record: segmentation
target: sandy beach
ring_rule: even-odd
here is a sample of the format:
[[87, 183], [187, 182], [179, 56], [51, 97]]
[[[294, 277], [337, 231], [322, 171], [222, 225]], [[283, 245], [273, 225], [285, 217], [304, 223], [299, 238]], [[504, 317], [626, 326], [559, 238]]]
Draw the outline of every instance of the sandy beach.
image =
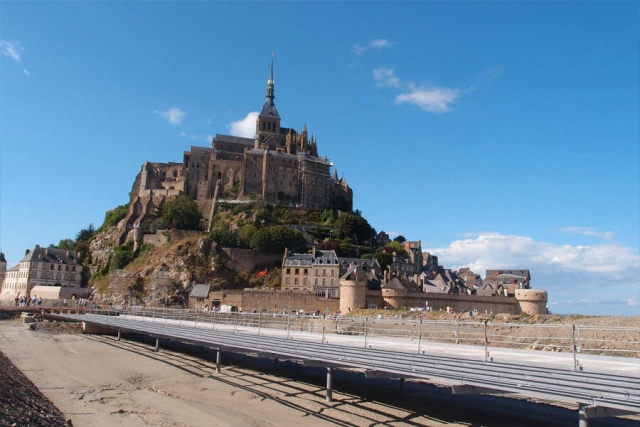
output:
[[[323, 369], [308, 369], [292, 363], [280, 363], [276, 371], [272, 361], [242, 356], [224, 355], [221, 373], [215, 373], [215, 352], [194, 348], [167, 349], [166, 344], [158, 354], [151, 343], [125, 339], [118, 341], [111, 335], [91, 335], [29, 330], [17, 319], [0, 321], [0, 349], [62, 412], [76, 426], [311, 426], [363, 426], [382, 425], [405, 426], [476, 426], [541, 425], [573, 425], [576, 413], [571, 407], [564, 408], [485, 396], [448, 396], [447, 390], [422, 384], [408, 383], [404, 394], [399, 393], [397, 380], [365, 380], [361, 374], [342, 372], [336, 376], [333, 403], [325, 403]], [[537, 412], [533, 420], [524, 419], [522, 414]]]

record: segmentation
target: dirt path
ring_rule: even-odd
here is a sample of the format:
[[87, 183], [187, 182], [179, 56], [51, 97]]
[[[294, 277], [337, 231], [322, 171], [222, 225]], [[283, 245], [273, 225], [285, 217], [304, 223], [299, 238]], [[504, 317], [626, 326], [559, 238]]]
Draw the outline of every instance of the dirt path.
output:
[[[325, 403], [323, 370], [303, 368], [296, 364], [282, 363], [276, 373], [271, 362], [247, 357], [224, 357], [222, 373], [215, 374], [215, 353], [194, 349], [192, 354], [163, 349], [155, 354], [152, 344], [126, 340], [118, 341], [112, 336], [86, 335], [27, 330], [19, 320], [0, 321], [0, 348], [64, 414], [76, 426], [249, 426], [256, 427], [297, 425], [308, 427], [333, 426], [509, 426], [546, 425], [550, 426], [577, 425], [576, 410], [514, 400], [483, 396], [462, 396], [450, 397], [448, 391], [437, 387], [408, 383], [404, 394], [398, 393], [398, 382], [389, 380], [365, 380], [362, 375], [345, 372], [336, 373], [333, 403]], [[613, 424], [597, 422], [591, 425], [633, 425], [624, 421]]]

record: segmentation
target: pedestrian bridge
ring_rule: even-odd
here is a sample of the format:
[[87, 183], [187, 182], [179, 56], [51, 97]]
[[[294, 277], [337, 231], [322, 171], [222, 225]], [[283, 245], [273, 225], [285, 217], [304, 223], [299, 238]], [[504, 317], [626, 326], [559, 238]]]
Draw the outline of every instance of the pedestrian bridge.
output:
[[579, 404], [579, 427], [587, 427], [590, 419], [635, 414], [640, 413], [640, 364], [638, 358], [580, 355], [579, 364], [575, 353], [549, 352], [491, 347], [483, 346], [461, 345], [424, 341], [420, 330], [410, 339], [387, 337], [376, 337], [339, 331], [329, 334], [323, 322], [322, 332], [292, 330], [289, 317], [285, 329], [265, 328], [259, 320], [257, 326], [238, 321], [238, 316], [227, 316], [225, 321], [215, 315], [195, 317], [187, 319], [130, 312], [106, 312], [79, 314], [48, 314], [53, 318], [68, 321], [76, 321], [113, 330], [119, 340], [122, 332], [131, 332], [156, 337], [156, 351], [160, 346], [160, 339], [187, 343], [217, 350], [216, 371], [220, 371], [222, 352], [246, 353], [279, 361], [288, 360], [301, 362], [305, 366], [323, 367], [327, 369], [326, 402], [332, 401], [333, 373], [336, 368], [360, 371], [368, 378], [397, 378], [402, 389], [406, 380], [443, 383], [449, 385], [454, 394], [484, 393], [495, 394], [517, 394], [523, 396]]

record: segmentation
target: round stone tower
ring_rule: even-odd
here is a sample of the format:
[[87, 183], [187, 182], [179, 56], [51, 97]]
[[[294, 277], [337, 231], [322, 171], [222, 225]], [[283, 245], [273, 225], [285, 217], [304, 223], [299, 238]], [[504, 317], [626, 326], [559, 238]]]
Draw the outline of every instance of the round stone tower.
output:
[[525, 289], [515, 289], [515, 298], [518, 300], [520, 309], [522, 313], [535, 315], [536, 314], [547, 314], [547, 304], [548, 298], [547, 291], [543, 290]]
[[356, 267], [352, 273], [345, 278], [340, 280], [340, 309], [342, 313], [347, 313], [351, 310], [366, 308], [366, 298], [367, 282], [365, 273], [360, 267]]
[[133, 234], [134, 248], [134, 252], [136, 251], [141, 244], [143, 240], [144, 233], [142, 228], [141, 227], [139, 222], [134, 225]]

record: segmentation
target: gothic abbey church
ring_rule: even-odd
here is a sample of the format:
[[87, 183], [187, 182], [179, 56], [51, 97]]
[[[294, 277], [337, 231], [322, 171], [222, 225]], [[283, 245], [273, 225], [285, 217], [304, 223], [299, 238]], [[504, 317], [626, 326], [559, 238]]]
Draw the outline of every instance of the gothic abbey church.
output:
[[197, 202], [204, 217], [208, 218], [214, 203], [220, 199], [257, 200], [304, 209], [319, 210], [329, 208], [351, 211], [353, 194], [344, 178], [339, 179], [332, 163], [325, 157], [319, 157], [315, 139], [308, 137], [306, 123], [301, 134], [291, 128], [282, 127], [280, 117], [274, 102], [275, 97], [272, 59], [264, 106], [256, 121], [256, 130], [254, 139], [217, 134], [213, 139], [211, 148], [192, 146], [190, 151], [185, 151], [182, 163], [166, 163], [144, 162], [132, 188], [129, 210], [121, 236], [121, 241], [133, 227], [154, 213], [165, 199], [184, 193]]

